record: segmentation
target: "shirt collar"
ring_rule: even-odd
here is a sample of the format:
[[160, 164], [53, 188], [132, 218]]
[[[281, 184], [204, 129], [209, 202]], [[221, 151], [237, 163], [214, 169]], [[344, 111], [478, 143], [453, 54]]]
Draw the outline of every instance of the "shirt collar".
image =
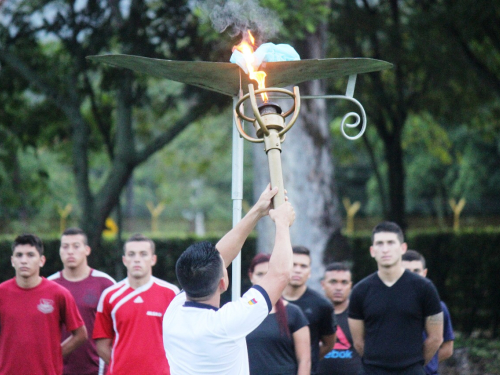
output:
[[218, 308], [215, 307], [211, 305], [193, 301], [186, 301], [183, 306], [186, 307], [191, 307], [207, 309], [212, 309], [210, 310], [218, 311]]

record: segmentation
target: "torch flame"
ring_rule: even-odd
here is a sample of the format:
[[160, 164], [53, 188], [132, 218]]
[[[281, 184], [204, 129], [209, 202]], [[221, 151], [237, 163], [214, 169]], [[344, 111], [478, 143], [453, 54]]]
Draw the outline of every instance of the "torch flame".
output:
[[[255, 71], [255, 70], [252, 64], [254, 62], [254, 58], [253, 51], [254, 53], [255, 40], [253, 36], [249, 30], [247, 30], [247, 36], [243, 38], [240, 44], [233, 47], [233, 51], [235, 49], [241, 52], [244, 56], [249, 74], [249, 78], [257, 81], [258, 85], [258, 89], [265, 89], [265, 81], [266, 73], [263, 71]], [[266, 93], [262, 93], [261, 96], [264, 102], [268, 102], [268, 97]], [[246, 39], [247, 39], [251, 42], [249, 44]]]
[[255, 47], [255, 39], [250, 31], [251, 30], [247, 30], [248, 36], [253, 47], [254, 45]]

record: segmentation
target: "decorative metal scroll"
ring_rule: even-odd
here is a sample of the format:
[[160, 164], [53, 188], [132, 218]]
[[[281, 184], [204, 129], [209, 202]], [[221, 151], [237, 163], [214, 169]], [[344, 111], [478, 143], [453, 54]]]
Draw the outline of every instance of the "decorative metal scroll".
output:
[[[358, 106], [361, 116], [355, 112], [350, 112], [345, 115], [344, 116], [341, 122], [341, 133], [346, 139], [353, 140], [359, 139], [365, 132], [367, 122], [366, 117], [366, 113], [363, 106], [358, 100], [353, 97], [356, 79], [357, 75], [350, 75], [349, 78], [346, 93], [346, 95], [319, 95], [301, 96], [301, 99], [333, 99], [346, 100], [350, 101]], [[354, 136], [350, 136], [346, 133], [345, 128], [355, 128], [359, 126], [361, 123], [361, 129], [358, 134]], [[290, 99], [287, 97], [283, 97], [273, 96], [272, 99]], [[355, 121], [351, 123], [346, 122], [350, 117], [354, 117]]]

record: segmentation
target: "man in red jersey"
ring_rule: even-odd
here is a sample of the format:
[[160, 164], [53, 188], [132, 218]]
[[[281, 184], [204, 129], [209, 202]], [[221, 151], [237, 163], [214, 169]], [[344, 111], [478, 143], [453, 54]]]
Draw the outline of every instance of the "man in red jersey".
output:
[[[87, 259], [91, 252], [85, 232], [78, 228], [68, 228], [63, 233], [61, 238], [60, 253], [61, 260], [64, 266], [63, 270], [48, 277], [48, 279], [60, 284], [70, 291], [74, 298], [89, 333], [93, 332], [95, 317], [100, 296], [105, 289], [115, 284], [115, 280], [105, 273], [91, 268], [88, 264]], [[105, 364], [103, 360], [99, 358], [94, 340], [90, 339], [64, 359], [63, 375], [93, 375], [104, 374]], [[70, 335], [67, 331], [63, 329], [63, 339]]]
[[153, 241], [139, 234], [135, 234], [125, 244], [122, 260], [127, 269], [127, 278], [105, 290], [102, 295], [99, 302], [93, 334], [99, 355], [109, 365], [107, 374], [118, 374], [165, 375], [170, 374], [169, 366], [164, 352], [162, 336], [162, 318], [167, 308], [179, 290], [176, 286], [152, 276], [152, 268], [156, 263], [155, 246]]
[[[0, 375], [13, 375], [36, 374], [61, 375], [63, 368], [63, 356], [67, 356], [87, 339], [87, 332], [73, 297], [69, 291], [59, 285], [40, 276], [40, 269], [45, 263], [42, 241], [36, 235], [26, 234], [17, 237], [12, 245], [13, 253], [11, 260], [12, 265], [15, 269], [16, 276], [12, 279], [0, 284]], [[61, 343], [61, 322], [65, 325], [67, 331], [71, 333], [69, 337]]]

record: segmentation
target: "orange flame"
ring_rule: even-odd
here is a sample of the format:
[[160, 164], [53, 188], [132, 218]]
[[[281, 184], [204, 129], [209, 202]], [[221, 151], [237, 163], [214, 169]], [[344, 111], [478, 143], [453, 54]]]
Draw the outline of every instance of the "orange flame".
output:
[[[258, 89], [265, 89], [265, 81], [266, 73], [263, 71], [255, 71], [255, 70], [252, 64], [254, 62], [254, 58], [253, 54], [255, 45], [255, 40], [253, 36], [249, 30], [247, 30], [248, 35], [244, 37], [240, 44], [233, 47], [233, 51], [235, 49], [241, 52], [244, 56], [249, 74], [249, 78], [258, 82]], [[268, 102], [268, 97], [266, 93], [262, 93], [261, 96], [264, 102]], [[246, 39], [247, 39], [251, 42], [249, 44]]]

